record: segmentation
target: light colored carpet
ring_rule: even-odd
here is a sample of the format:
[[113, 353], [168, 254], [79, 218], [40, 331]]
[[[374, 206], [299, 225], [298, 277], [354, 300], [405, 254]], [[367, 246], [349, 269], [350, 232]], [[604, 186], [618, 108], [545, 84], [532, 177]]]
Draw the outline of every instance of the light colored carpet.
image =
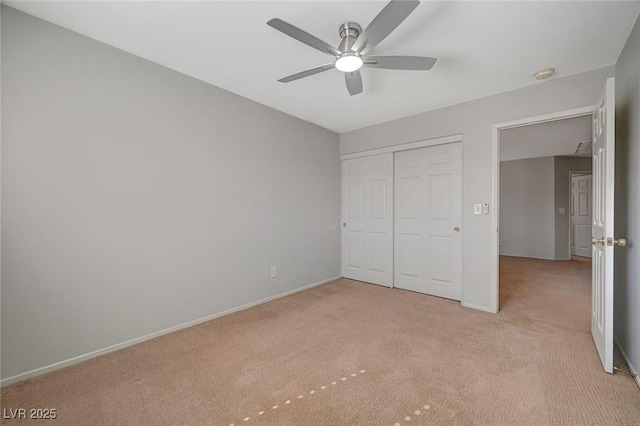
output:
[[451, 424], [455, 425], [640, 424], [640, 393], [629, 376], [604, 374], [589, 332], [589, 264], [584, 262], [553, 262], [503, 257], [501, 261], [501, 312], [496, 315], [463, 308], [457, 302], [343, 279], [178, 332], [2, 389], [2, 408], [57, 408], [58, 419], [44, 424], [95, 425], [106, 424], [273, 425], [382, 425]]

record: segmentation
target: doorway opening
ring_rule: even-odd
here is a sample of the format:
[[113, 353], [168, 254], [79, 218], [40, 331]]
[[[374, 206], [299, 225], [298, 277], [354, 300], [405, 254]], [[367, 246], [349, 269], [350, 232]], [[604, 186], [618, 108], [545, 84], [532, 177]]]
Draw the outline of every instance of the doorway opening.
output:
[[[564, 156], [548, 149], [560, 144], [551, 142], [552, 135], [536, 132], [536, 126], [557, 123], [560, 127], [564, 121], [571, 119], [585, 120], [593, 114], [593, 106], [581, 108], [501, 123], [493, 125], [492, 146], [492, 204], [496, 206], [495, 213], [492, 217], [492, 227], [496, 233], [496, 237], [490, 240], [492, 255], [491, 276], [492, 282], [491, 309], [497, 313], [500, 308], [500, 254], [519, 254], [524, 257], [555, 260], [556, 242], [561, 246], [557, 253], [562, 253], [561, 248], [566, 246], [564, 260], [570, 260], [570, 192], [571, 170], [581, 170], [570, 165], [565, 166]], [[525, 197], [524, 206], [529, 206], [536, 211], [541, 207], [546, 206], [545, 213], [540, 217], [525, 209], [520, 211], [539, 225], [535, 229], [543, 231], [541, 235], [529, 232], [530, 226], [521, 226], [522, 221], [516, 218], [513, 227], [515, 238], [506, 241], [500, 228], [503, 204], [501, 200], [501, 161], [530, 160], [534, 164], [528, 164], [523, 168], [513, 167], [515, 173], [520, 175], [537, 172], [537, 166], [541, 166], [546, 172], [535, 185], [522, 188], [515, 183], [516, 201], [510, 204], [518, 212], [517, 197]], [[558, 174], [563, 173], [566, 180], [564, 200], [561, 193], [552, 196], [540, 194], [539, 185], [555, 186], [555, 170], [556, 156], [559, 164]], [[517, 137], [519, 132], [524, 137], [513, 139], [521, 142], [503, 143], [503, 138], [508, 137], [510, 132]], [[567, 233], [565, 238], [555, 232], [557, 221], [560, 229]], [[576, 153], [577, 145], [574, 143], [572, 154]], [[590, 142], [590, 138], [576, 142]], [[528, 244], [526, 240], [528, 235], [531, 239]], [[552, 224], [553, 232], [549, 233]], [[548, 228], [542, 229], [546, 223]]]
[[[507, 312], [515, 312], [530, 319], [539, 318], [551, 323], [586, 332], [590, 331], [591, 279], [591, 211], [592, 125], [591, 114], [505, 129], [499, 132], [500, 143], [499, 232], [500, 268], [499, 308]], [[585, 261], [571, 260], [576, 253]]]
[[[500, 176], [499, 233], [500, 269], [499, 308], [508, 311], [517, 310], [519, 314], [532, 318], [544, 318], [547, 322], [586, 332], [590, 330], [591, 308], [591, 216], [592, 206], [591, 193], [592, 143], [591, 114], [516, 127], [500, 130]], [[573, 260], [576, 253], [583, 261]]]

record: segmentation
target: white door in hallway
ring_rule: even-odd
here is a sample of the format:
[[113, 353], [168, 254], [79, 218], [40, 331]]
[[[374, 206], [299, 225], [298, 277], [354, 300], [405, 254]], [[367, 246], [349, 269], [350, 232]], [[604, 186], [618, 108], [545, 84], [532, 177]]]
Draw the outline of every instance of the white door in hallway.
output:
[[572, 255], [587, 257], [591, 257], [592, 246], [591, 241], [592, 213], [592, 175], [584, 175], [582, 176], [576, 176], [572, 178], [572, 204], [571, 202], [572, 238]]
[[614, 79], [610, 78], [606, 81], [604, 93], [593, 115], [593, 200], [592, 249], [592, 307], [591, 330], [596, 347], [605, 371], [613, 374], [613, 289], [614, 233], [614, 206], [615, 160], [614, 156], [615, 140], [614, 128], [615, 124]]
[[341, 261], [343, 277], [391, 287], [393, 282], [393, 153], [383, 154], [346, 160], [342, 160], [342, 230], [341, 234], [342, 246]]
[[395, 153], [395, 179], [394, 258], [394, 286], [400, 288], [461, 301], [462, 267], [462, 186], [461, 145], [459, 142], [399, 152]]

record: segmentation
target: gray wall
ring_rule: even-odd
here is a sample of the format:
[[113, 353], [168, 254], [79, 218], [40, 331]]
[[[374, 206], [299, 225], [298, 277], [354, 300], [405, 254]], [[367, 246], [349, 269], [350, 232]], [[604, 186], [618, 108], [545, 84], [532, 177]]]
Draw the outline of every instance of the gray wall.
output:
[[489, 249], [489, 242], [496, 237], [496, 230], [491, 227], [491, 215], [497, 213], [494, 205], [490, 206], [491, 214], [477, 216], [473, 215], [473, 203], [491, 202], [491, 140], [493, 124], [553, 112], [594, 105], [606, 79], [614, 75], [614, 67], [610, 66], [568, 77], [555, 79], [525, 88], [377, 125], [346, 133], [340, 136], [341, 154], [345, 154], [455, 134], [463, 134], [463, 293], [462, 300], [465, 305], [491, 309], [491, 261], [493, 254]]
[[635, 25], [618, 60], [616, 68], [616, 202], [615, 232], [616, 237], [626, 237], [629, 242], [628, 247], [615, 249], [615, 287], [614, 300], [615, 306], [614, 335], [636, 372], [640, 374], [640, 19]]
[[[328, 279], [339, 275], [339, 136], [334, 133], [9, 8], [2, 7], [2, 329], [2, 377], [5, 378]], [[278, 265], [278, 278], [270, 279], [270, 265]]]
[[[500, 162], [500, 253], [504, 255], [554, 260], [570, 260], [569, 245], [570, 217], [570, 171], [592, 171], [592, 162], [590, 156], [585, 158], [564, 156], [556, 156]], [[564, 214], [559, 213], [560, 208], [566, 209]]]
[[[567, 260], [571, 258], [570, 251], [570, 238], [571, 206], [570, 202], [571, 196], [571, 186], [570, 171], [592, 171], [592, 157], [580, 157], [556, 156], [554, 159], [554, 171], [555, 177], [554, 181], [555, 203], [555, 260]], [[565, 208], [565, 214], [558, 213], [560, 208]]]
[[500, 254], [511, 256], [525, 257], [555, 260], [555, 243], [554, 231], [555, 227], [554, 208], [554, 157], [535, 158], [500, 162]]

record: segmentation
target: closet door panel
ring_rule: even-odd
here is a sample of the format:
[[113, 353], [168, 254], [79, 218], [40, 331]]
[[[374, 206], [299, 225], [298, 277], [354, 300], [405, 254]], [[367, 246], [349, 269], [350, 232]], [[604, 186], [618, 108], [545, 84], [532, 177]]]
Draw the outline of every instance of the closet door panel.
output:
[[462, 238], [461, 229], [462, 210], [461, 143], [453, 143], [395, 153], [395, 179], [398, 190], [394, 205], [396, 213], [394, 221], [395, 231], [395, 264], [394, 285], [400, 288], [457, 300], [461, 300]]
[[348, 278], [391, 287], [393, 283], [393, 153], [342, 160], [342, 211], [341, 254], [342, 276]]

